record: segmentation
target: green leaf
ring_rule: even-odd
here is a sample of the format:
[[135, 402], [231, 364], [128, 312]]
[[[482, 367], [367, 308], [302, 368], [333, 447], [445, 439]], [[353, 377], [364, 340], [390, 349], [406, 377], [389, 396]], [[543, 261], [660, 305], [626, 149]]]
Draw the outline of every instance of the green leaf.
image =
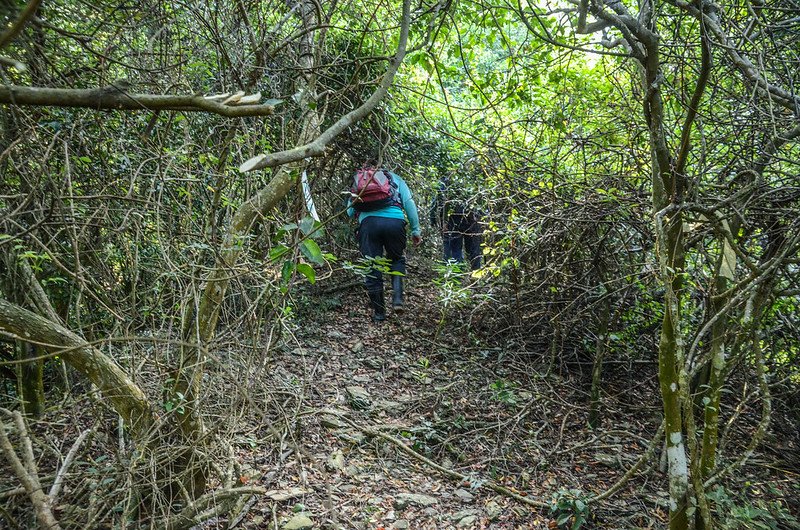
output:
[[274, 261], [281, 257], [287, 253], [289, 249], [284, 245], [278, 245], [270, 249], [269, 256], [269, 260]]
[[300, 248], [301, 251], [306, 258], [311, 261], [318, 264], [324, 264], [325, 261], [319, 246], [314, 240], [306, 239], [301, 243]]
[[434, 71], [434, 64], [428, 56], [420, 56], [419, 62], [421, 67], [430, 75], [432, 75]]
[[304, 275], [312, 285], [315, 283], [316, 277], [316, 273], [314, 269], [309, 265], [305, 263], [298, 263], [296, 266], [296, 271]]
[[319, 238], [322, 234], [320, 227], [322, 226], [320, 222], [316, 221], [310, 216], [306, 216], [300, 221], [299, 226], [302, 233], [306, 236], [315, 238]]
[[290, 260], [286, 260], [283, 264], [282, 268], [281, 275], [283, 282], [288, 283], [295, 268], [294, 262]]

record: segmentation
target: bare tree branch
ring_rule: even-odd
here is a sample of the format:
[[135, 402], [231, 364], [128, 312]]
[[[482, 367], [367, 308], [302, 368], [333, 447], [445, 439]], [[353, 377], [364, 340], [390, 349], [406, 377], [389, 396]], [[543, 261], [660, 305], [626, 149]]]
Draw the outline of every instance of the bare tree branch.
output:
[[388, 67], [377, 89], [361, 106], [339, 118], [335, 123], [310, 143], [287, 150], [269, 154], [262, 154], [245, 161], [239, 168], [242, 173], [265, 168], [278, 166], [301, 160], [305, 158], [323, 156], [325, 148], [333, 139], [352, 125], [368, 115], [386, 95], [405, 56], [410, 22], [410, 6], [409, 1], [405, 0], [403, 7], [403, 18], [397, 50]]
[[23, 461], [17, 454], [6, 433], [7, 425], [0, 418], [0, 447], [12, 469], [14, 474], [22, 484], [34, 507], [37, 520], [41, 528], [51, 530], [60, 530], [60, 526], [50, 509], [49, 499], [42, 489], [37, 473], [30, 440], [21, 415], [16, 411], [12, 412], [5, 409], [0, 409], [0, 413], [12, 417], [17, 430], [17, 435], [23, 448], [22, 455]]
[[196, 95], [169, 95], [128, 93], [123, 89], [113, 85], [97, 89], [71, 89], [28, 87], [16, 85], [1, 85], [0, 90], [0, 103], [23, 106], [39, 106], [85, 108], [100, 110], [172, 110], [188, 112], [208, 112], [230, 117], [268, 116], [274, 113], [275, 106], [267, 104], [241, 104], [241, 98], [228, 102], [220, 102], [213, 98]]
[[93, 429], [85, 429], [79, 436], [72, 445], [56, 475], [55, 479], [48, 494], [50, 506], [54, 504], [61, 490], [62, 484], [68, 470], [75, 458], [81, 445], [90, 433], [93, 432]]

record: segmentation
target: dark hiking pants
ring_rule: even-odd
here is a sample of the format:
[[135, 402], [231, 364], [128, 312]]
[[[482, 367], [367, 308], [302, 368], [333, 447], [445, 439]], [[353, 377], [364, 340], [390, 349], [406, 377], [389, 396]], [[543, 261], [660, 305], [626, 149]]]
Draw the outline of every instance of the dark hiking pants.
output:
[[480, 222], [472, 215], [453, 214], [448, 218], [445, 230], [443, 234], [443, 247], [445, 260], [452, 260], [460, 263], [464, 263], [464, 250], [466, 251], [471, 270], [481, 269], [482, 252], [481, 248], [482, 238], [482, 228]]
[[[389, 270], [406, 274], [404, 253], [406, 246], [406, 233], [404, 220], [374, 216], [363, 218], [360, 224], [359, 231], [359, 243], [361, 255], [367, 258], [375, 258], [386, 257], [389, 261]], [[367, 291], [383, 291], [383, 280], [381, 271], [379, 267], [372, 267], [365, 280]]]

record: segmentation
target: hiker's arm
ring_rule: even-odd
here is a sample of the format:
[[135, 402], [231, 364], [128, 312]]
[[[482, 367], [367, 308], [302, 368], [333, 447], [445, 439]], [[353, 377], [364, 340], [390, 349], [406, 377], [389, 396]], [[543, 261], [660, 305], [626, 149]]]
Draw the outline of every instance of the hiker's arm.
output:
[[420, 236], [421, 232], [417, 208], [410, 191], [405, 181], [400, 181], [398, 186], [403, 208], [408, 219], [412, 232], [412, 236]]

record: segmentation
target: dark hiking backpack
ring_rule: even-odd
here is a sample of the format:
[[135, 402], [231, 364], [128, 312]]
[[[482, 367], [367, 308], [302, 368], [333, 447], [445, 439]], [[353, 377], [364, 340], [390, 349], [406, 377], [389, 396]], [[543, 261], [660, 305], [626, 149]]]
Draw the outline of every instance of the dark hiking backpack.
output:
[[370, 168], [362, 168], [355, 173], [353, 185], [351, 189], [352, 199], [352, 207], [359, 212], [373, 211], [394, 205], [400, 205], [399, 189], [390, 172], [382, 169]]

